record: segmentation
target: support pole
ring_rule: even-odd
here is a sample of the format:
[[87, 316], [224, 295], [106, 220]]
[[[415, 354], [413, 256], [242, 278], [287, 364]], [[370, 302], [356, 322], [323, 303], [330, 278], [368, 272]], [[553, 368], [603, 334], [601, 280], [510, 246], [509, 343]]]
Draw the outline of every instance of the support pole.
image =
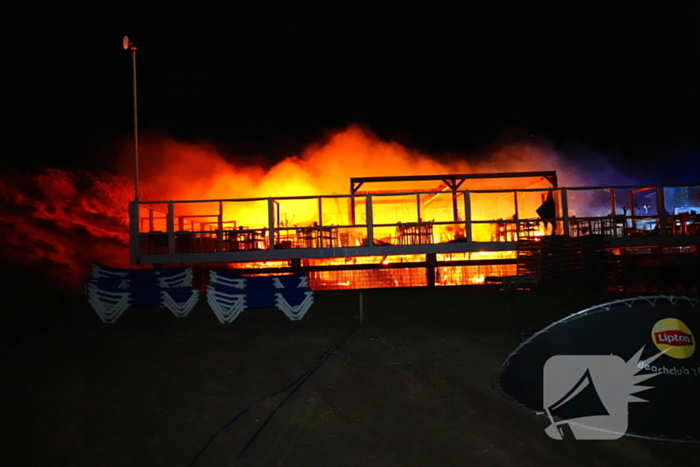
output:
[[168, 201], [167, 220], [166, 218], [167, 225], [168, 247], [168, 254], [172, 256], [175, 252], [175, 246], [174, 223], [174, 205], [172, 201]]
[[223, 238], [224, 234], [223, 229], [223, 202], [219, 200], [218, 230], [217, 236], [218, 244], [218, 251], [221, 252], [223, 251]]
[[138, 142], [138, 122], [137, 99], [137, 89], [136, 66], [136, 47], [132, 45], [130, 48], [132, 53], [132, 70], [133, 92], [133, 112], [134, 134], [134, 172], [135, 194], [135, 201], [139, 201], [139, 165]]
[[373, 214], [371, 195], [368, 194], [366, 197], [366, 208], [368, 243], [368, 247], [374, 247]]
[[568, 210], [568, 193], [566, 188], [561, 188], [561, 202], [563, 222], [563, 235], [570, 236], [570, 230]]
[[268, 198], [268, 227], [269, 243], [268, 250], [274, 250], [275, 238], [274, 233], [275, 235], [275, 230], [274, 225], [275, 215], [274, 202], [273, 198]]
[[666, 237], [668, 232], [667, 231], [667, 215], [665, 203], [664, 189], [661, 185], [656, 187], [657, 209], [657, 213], [659, 217], [659, 235], [662, 237]]
[[426, 256], [426, 261], [427, 287], [435, 287], [436, 283], [436, 253], [427, 253]]
[[421, 223], [421, 217], [422, 217], [421, 213], [420, 198], [420, 193], [417, 193], [416, 196], [417, 216], [417, 222]]
[[516, 240], [519, 240], [520, 236], [520, 222], [519, 218], [518, 201], [518, 193], [519, 192], [515, 191], [513, 192], [514, 198], [514, 219], [516, 223]]
[[471, 208], [470, 193], [469, 191], [464, 191], [465, 222], [465, 235], [467, 242], [473, 242], [472, 229]]
[[130, 241], [130, 264], [139, 264], [139, 258], [141, 253], [140, 246], [140, 231], [139, 226], [140, 222], [139, 215], [139, 204], [136, 200], [129, 203], [129, 219]]

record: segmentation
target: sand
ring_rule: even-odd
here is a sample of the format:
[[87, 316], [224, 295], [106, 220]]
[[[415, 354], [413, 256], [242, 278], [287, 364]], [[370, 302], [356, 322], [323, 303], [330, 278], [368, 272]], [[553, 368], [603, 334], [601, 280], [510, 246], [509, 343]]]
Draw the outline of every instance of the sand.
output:
[[[506, 466], [573, 465], [691, 465], [700, 452], [697, 446], [624, 437], [615, 441], [553, 441], [544, 434], [548, 421], [521, 408], [491, 383], [499, 366], [520, 341], [519, 332], [534, 331], [572, 312], [609, 300], [611, 296], [555, 295], [532, 292], [506, 293], [480, 288], [365, 290], [363, 323], [358, 328], [358, 291], [318, 292], [316, 303], [302, 321], [291, 322], [278, 310], [245, 311], [233, 324], [221, 325], [203, 301], [185, 318], [177, 318], [164, 309], [130, 309], [113, 325], [103, 325], [81, 295], [68, 291], [50, 290], [45, 284], [5, 291], [14, 297], [4, 310], [6, 318], [1, 345], [4, 364], [0, 465], [122, 466], [127, 465], [189, 465], [212, 436], [237, 413], [255, 403], [247, 413], [218, 434], [196, 461], [195, 466], [292, 466], [321, 465], [348, 466], [477, 465]], [[296, 380], [319, 362], [317, 358], [349, 332], [347, 339], [289, 398], [290, 391], [260, 400]], [[284, 401], [241, 458], [241, 450], [278, 405]]]

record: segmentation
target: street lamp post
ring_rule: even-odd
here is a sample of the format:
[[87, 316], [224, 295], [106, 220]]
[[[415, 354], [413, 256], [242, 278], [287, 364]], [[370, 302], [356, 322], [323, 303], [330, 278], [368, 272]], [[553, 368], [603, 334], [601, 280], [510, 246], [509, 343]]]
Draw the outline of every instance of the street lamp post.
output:
[[134, 175], [135, 197], [135, 201], [139, 201], [139, 173], [138, 150], [138, 123], [137, 100], [137, 90], [136, 67], [136, 52], [137, 48], [134, 44], [130, 42], [128, 36], [123, 36], [123, 48], [126, 50], [131, 50], [132, 54], [132, 69], [133, 91], [133, 120], [134, 142]]

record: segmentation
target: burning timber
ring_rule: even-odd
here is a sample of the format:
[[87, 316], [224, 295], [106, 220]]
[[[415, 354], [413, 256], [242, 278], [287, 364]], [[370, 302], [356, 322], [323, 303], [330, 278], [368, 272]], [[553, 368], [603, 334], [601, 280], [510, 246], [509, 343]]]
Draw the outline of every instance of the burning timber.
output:
[[[700, 238], [700, 186], [613, 186], [559, 187], [556, 172], [531, 172], [351, 178], [348, 194], [262, 198], [131, 202], [130, 207], [130, 247], [132, 264], [223, 264], [244, 274], [267, 274], [306, 270], [315, 289], [461, 285], [493, 283], [520, 288], [536, 283], [553, 286], [579, 285], [590, 288], [657, 290], [696, 287]], [[684, 268], [677, 278], [668, 271]]]

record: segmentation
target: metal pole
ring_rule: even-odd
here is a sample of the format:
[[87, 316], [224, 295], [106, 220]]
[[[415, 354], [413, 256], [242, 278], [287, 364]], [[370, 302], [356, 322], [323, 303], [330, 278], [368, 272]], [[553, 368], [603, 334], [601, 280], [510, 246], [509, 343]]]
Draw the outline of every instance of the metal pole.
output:
[[130, 49], [132, 52], [132, 67], [133, 89], [133, 105], [134, 139], [134, 172], [135, 194], [135, 200], [139, 202], [139, 169], [138, 146], [138, 123], [137, 100], [137, 89], [136, 66], [136, 47], [130, 44]]
[[[561, 188], [561, 202], [563, 222], [563, 235], [570, 236], [569, 210], [568, 207], [568, 192], [566, 187]], [[546, 230], [546, 224], [545, 227]]]
[[472, 229], [472, 220], [471, 205], [470, 192], [465, 190], [464, 193], [465, 222], [465, 237], [468, 243], [473, 242]]
[[374, 247], [374, 223], [373, 219], [372, 198], [370, 194], [366, 194], [366, 219], [368, 247]]

